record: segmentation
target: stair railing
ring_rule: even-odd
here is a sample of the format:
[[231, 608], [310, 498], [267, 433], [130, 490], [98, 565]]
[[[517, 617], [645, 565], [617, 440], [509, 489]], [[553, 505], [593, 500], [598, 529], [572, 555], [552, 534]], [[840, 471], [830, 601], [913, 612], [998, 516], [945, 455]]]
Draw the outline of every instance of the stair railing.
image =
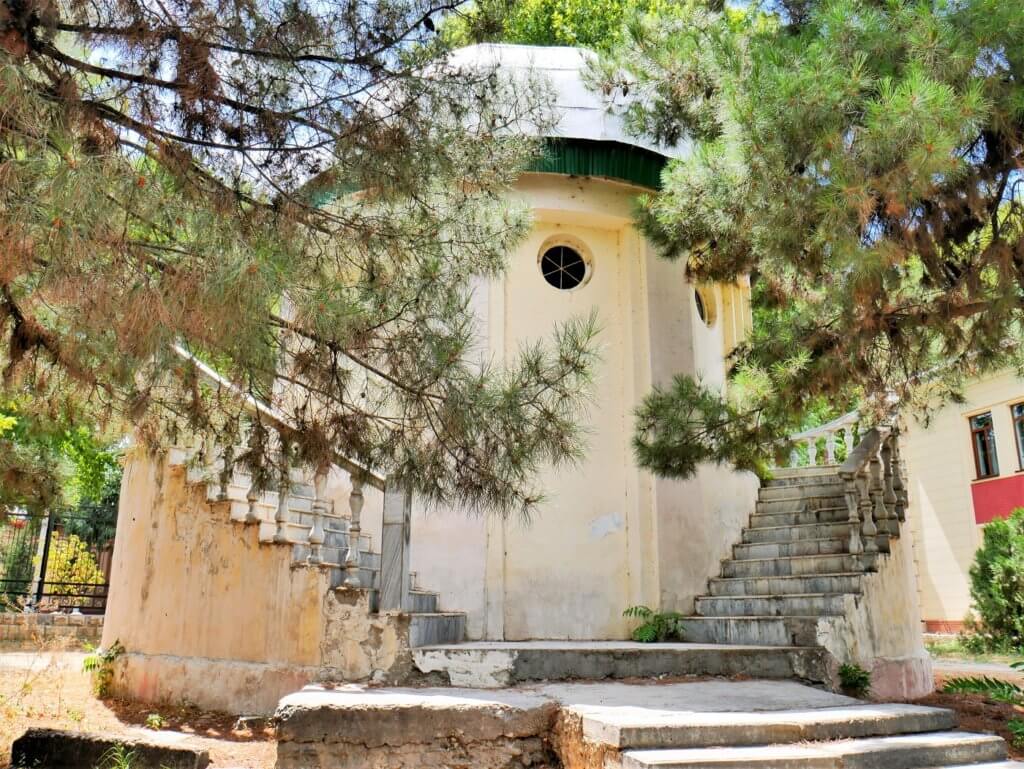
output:
[[[347, 472], [351, 478], [352, 489], [348, 499], [348, 536], [344, 585], [353, 588], [371, 588], [362, 581], [359, 542], [362, 530], [363, 488], [369, 486], [383, 492], [381, 555], [378, 610], [411, 610], [410, 570], [411, 492], [370, 469], [334, 451], [332, 456], [333, 464]], [[294, 447], [300, 432], [281, 411], [246, 392], [181, 346], [173, 345], [175, 353], [191, 364], [205, 381], [231, 393], [249, 415], [276, 433], [279, 441], [278, 462], [278, 502], [273, 521], [274, 528], [273, 541], [277, 543], [292, 543], [287, 533], [289, 523], [288, 498], [293, 489], [292, 473], [295, 468]], [[313, 522], [306, 539], [309, 548], [308, 565], [323, 564], [322, 550], [325, 540], [325, 519], [333, 504], [324, 496], [331, 464], [314, 468], [314, 498], [311, 511]], [[229, 444], [222, 450], [218, 478], [220, 499], [226, 499], [235, 464], [235, 447]], [[260, 522], [255, 513], [256, 490], [253, 484], [247, 492], [248, 511], [243, 519], [247, 524]]]
[[899, 446], [899, 430], [896, 417], [893, 415], [881, 424], [867, 431], [838, 469], [848, 513], [849, 535], [849, 552], [854, 555], [874, 555], [880, 551], [888, 552], [890, 539], [900, 535], [900, 523], [904, 521], [907, 499]]
[[[848, 457], [859, 440], [858, 430], [861, 426], [861, 417], [859, 412], [854, 410], [827, 423], [790, 436], [789, 441], [792, 445], [789, 460], [789, 467], [835, 465], [837, 460], [837, 450], [842, 444]], [[806, 447], [807, 461], [805, 462], [799, 451], [800, 446]], [[819, 445], [823, 441], [824, 457], [819, 452]]]

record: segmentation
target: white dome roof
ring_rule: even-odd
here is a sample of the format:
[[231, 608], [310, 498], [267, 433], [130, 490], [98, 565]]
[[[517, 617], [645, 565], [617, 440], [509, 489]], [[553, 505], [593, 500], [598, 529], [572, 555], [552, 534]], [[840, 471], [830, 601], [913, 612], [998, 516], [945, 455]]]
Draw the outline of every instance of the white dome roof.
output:
[[[688, 151], [686, 141], [674, 147], [659, 145], [641, 137], [636, 137], [628, 133], [621, 117], [608, 109], [606, 102], [597, 94], [588, 88], [581, 75], [596, 54], [589, 50], [570, 47], [551, 47], [485, 43], [462, 48], [452, 52], [449, 63], [458, 67], [496, 68], [499, 72], [505, 71], [514, 79], [525, 79], [529, 75], [540, 75], [554, 91], [555, 127], [544, 134], [552, 137], [614, 142], [645, 149], [667, 157], [683, 157]], [[621, 99], [616, 102], [617, 107], [624, 106]]]

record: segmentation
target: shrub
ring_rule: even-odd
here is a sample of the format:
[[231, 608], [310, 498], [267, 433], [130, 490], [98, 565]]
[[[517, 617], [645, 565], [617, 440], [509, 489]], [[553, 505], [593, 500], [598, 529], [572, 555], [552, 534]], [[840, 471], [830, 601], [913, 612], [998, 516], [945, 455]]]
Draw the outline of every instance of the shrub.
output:
[[[85, 541], [73, 534], [64, 534], [53, 532], [49, 558], [47, 565], [46, 581], [52, 594], [58, 596], [77, 594], [88, 595], [88, 585], [104, 585], [105, 578], [93, 554]], [[85, 606], [90, 604], [90, 598], [59, 599], [60, 605]]]
[[0, 598], [0, 612], [6, 608], [20, 608], [21, 601], [29, 590], [33, 577], [33, 558], [34, 532], [27, 526], [17, 526], [7, 523], [14, 535], [3, 555], [0, 565]]
[[676, 612], [658, 612], [646, 606], [633, 606], [623, 612], [623, 616], [640, 620], [641, 624], [633, 630], [632, 635], [633, 640], [646, 643], [673, 641], [682, 641], [684, 636], [682, 621], [683, 615]]
[[1024, 650], [1024, 508], [1018, 508], [1006, 519], [996, 519], [983, 528], [983, 544], [976, 554], [970, 572], [971, 594], [977, 618], [975, 637], [970, 641], [970, 645], [992, 651]]
[[844, 664], [840, 666], [838, 673], [840, 681], [840, 685], [843, 691], [854, 696], [865, 696], [870, 692], [871, 686], [871, 674], [863, 668], [854, 664]]

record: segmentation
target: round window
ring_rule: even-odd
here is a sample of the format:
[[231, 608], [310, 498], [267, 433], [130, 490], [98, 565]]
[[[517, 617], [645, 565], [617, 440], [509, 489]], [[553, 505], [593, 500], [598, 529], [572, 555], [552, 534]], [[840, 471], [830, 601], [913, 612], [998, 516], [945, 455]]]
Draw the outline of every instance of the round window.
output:
[[709, 327], [713, 326], [715, 321], [715, 310], [713, 297], [708, 293], [697, 287], [694, 291], [694, 297], [697, 313], [701, 321]]
[[575, 288], [584, 283], [588, 276], [589, 267], [586, 261], [578, 251], [566, 245], [556, 245], [543, 252], [540, 261], [540, 269], [545, 280], [552, 286], [561, 290], [567, 290]]

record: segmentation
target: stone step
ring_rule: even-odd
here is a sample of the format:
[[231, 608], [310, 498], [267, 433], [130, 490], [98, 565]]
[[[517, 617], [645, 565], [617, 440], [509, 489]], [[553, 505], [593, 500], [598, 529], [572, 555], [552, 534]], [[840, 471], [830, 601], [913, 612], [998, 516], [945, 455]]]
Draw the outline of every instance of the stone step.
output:
[[860, 572], [873, 567], [875, 557], [870, 555], [831, 554], [829, 555], [814, 555], [744, 560], [728, 560], [724, 562], [721, 576], [725, 578], [794, 576], [806, 576], [821, 574]]
[[775, 468], [772, 469], [773, 478], [767, 482], [771, 484], [778, 482], [783, 483], [790, 480], [799, 480], [827, 475], [834, 475], [838, 473], [839, 469], [839, 465], [819, 465], [814, 466]]
[[845, 497], [841, 495], [814, 497], [806, 498], [792, 497], [767, 501], [757, 501], [755, 507], [755, 514], [789, 513], [800, 512], [807, 510], [815, 510], [823, 508], [832, 508], [845, 506]]
[[849, 541], [845, 539], [834, 538], [814, 539], [784, 542], [765, 542], [749, 544], [733, 545], [733, 557], [737, 560], [763, 559], [812, 555], [840, 554], [848, 552]]
[[801, 468], [806, 471], [812, 470], [816, 472], [802, 472], [795, 474], [779, 474], [784, 471], [774, 470], [775, 476], [762, 484], [773, 488], [814, 483], [827, 483], [839, 480], [838, 471], [838, 466], [828, 466], [830, 467]]
[[850, 534], [850, 524], [846, 522], [827, 522], [766, 527], [744, 528], [742, 535], [742, 543], [785, 542], [833, 538], [842, 538]]
[[466, 630], [466, 614], [459, 612], [438, 612], [434, 613], [416, 613], [410, 615], [409, 636], [409, 643], [412, 648], [435, 645], [457, 644], [465, 640]]
[[416, 613], [439, 613], [438, 609], [439, 603], [439, 594], [434, 592], [418, 590], [410, 590], [411, 612]]
[[751, 596], [763, 595], [772, 596], [814, 593], [860, 593], [862, 574], [857, 572], [846, 573], [793, 576], [731, 578], [714, 578], [709, 581], [709, 591], [712, 596], [744, 595]]
[[695, 604], [695, 611], [698, 615], [712, 617], [737, 616], [840, 616], [844, 614], [847, 594], [839, 593], [826, 594], [818, 593], [775, 596], [713, 596], [697, 597]]
[[688, 642], [718, 644], [809, 647], [818, 645], [817, 629], [820, 616], [695, 616], [682, 619], [684, 637]]
[[832, 497], [842, 495], [844, 487], [842, 482], [837, 477], [835, 480], [827, 479], [805, 483], [776, 486], [763, 486], [759, 489], [758, 500], [768, 502], [776, 500], [797, 498], [802, 499], [824, 497]]
[[1000, 761], [1006, 758], [1006, 746], [1002, 739], [995, 736], [950, 731], [798, 744], [680, 749], [637, 750], [622, 753], [621, 769], [646, 769], [651, 766], [663, 769], [822, 769], [921, 769], [933, 767], [950, 767]]
[[[903, 704], [864, 704], [855, 700], [825, 693], [813, 694], [800, 685], [755, 681], [743, 684], [710, 682], [690, 686], [705, 698], [719, 693], [724, 701], [715, 706], [726, 710], [701, 711], [695, 708], [673, 708], [674, 702], [662, 704], [657, 701], [642, 709], [634, 707], [626, 709], [591, 707], [581, 711], [583, 729], [590, 742], [617, 750], [666, 748], [737, 747], [799, 743], [811, 741], [839, 740], [952, 730], [957, 726], [956, 715], [950, 710]], [[797, 709], [776, 709], [779, 698], [789, 699]], [[747, 704], [761, 693], [761, 702]], [[825, 701], [818, 705], [815, 696]]]
[[830, 681], [830, 656], [820, 647], [799, 648], [787, 645], [775, 648], [761, 645], [738, 645], [687, 643], [644, 644], [624, 641], [522, 641], [518, 642], [477, 642], [428, 646], [413, 649], [414, 663], [421, 672], [441, 675], [450, 685], [474, 688], [502, 688], [529, 681], [595, 680], [633, 678], [656, 678], [660, 676], [755, 676], [766, 679], [798, 679], [820, 684]]
[[755, 514], [750, 517], [750, 528], [761, 528], [768, 527], [801, 525], [819, 523], [839, 523], [848, 521], [848, 509], [844, 506], [806, 510], [802, 509], [794, 512], [787, 512], [764, 514]]

